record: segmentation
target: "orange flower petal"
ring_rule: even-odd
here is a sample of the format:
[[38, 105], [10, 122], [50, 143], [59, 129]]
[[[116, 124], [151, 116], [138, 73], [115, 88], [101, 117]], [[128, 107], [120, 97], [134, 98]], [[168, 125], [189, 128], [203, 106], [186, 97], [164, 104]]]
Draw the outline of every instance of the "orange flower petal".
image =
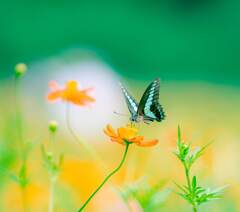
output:
[[48, 98], [49, 101], [58, 99], [56, 98], [61, 98], [62, 100], [67, 101], [80, 106], [84, 106], [88, 105], [93, 102], [95, 102], [95, 100], [93, 97], [89, 96], [87, 92], [91, 90], [93, 88], [88, 88], [83, 90], [79, 90], [77, 81], [73, 80], [71, 80], [67, 82], [64, 89], [61, 89], [55, 81], [51, 81], [49, 84], [49, 86], [53, 91], [49, 93]]
[[112, 127], [112, 126], [108, 124], [104, 130], [104, 133], [108, 136], [110, 137], [111, 141], [116, 142], [121, 144], [125, 144], [125, 141], [127, 141], [131, 143], [134, 143], [140, 146], [144, 147], [148, 147], [156, 145], [158, 142], [158, 140], [157, 139], [148, 141], [144, 141], [144, 136], [136, 136], [138, 130], [135, 128], [127, 126], [128, 127], [121, 127], [117, 129], [117, 134], [115, 131]]
[[47, 97], [48, 100], [51, 101], [57, 100], [57, 99], [62, 97], [62, 91], [54, 91], [50, 93], [49, 93]]
[[88, 102], [84, 101], [84, 100], [79, 98], [67, 97], [66, 100], [80, 106], [84, 106], [88, 105]]
[[79, 92], [75, 95], [87, 102], [95, 102], [95, 99], [92, 97], [88, 95], [87, 94], [87, 93], [81, 91]]
[[126, 135], [126, 129], [123, 127], [119, 128], [117, 130], [118, 135], [121, 139], [125, 139], [126, 138], [125, 133]]
[[138, 145], [142, 147], [150, 147], [156, 145], [158, 142], [158, 140], [156, 139], [148, 141], [143, 141], [137, 144]]
[[136, 137], [135, 137], [129, 140], [131, 142], [135, 143], [139, 143], [143, 141], [144, 140], [144, 136], [138, 136]]
[[55, 90], [59, 90], [60, 88], [60, 87], [56, 81], [50, 81], [49, 84], [50, 89]]
[[112, 136], [111, 141], [116, 142], [123, 145], [124, 143], [125, 142], [121, 139], [116, 137], [113, 137]]
[[104, 133], [110, 137], [117, 137], [117, 135], [111, 125], [108, 124], [106, 128], [105, 130], [104, 128]]

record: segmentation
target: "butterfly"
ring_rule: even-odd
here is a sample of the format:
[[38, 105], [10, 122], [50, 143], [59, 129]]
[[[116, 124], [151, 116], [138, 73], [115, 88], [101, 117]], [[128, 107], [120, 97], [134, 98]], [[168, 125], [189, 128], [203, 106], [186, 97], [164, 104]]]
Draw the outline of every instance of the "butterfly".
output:
[[146, 123], [152, 122], [156, 120], [157, 122], [161, 122], [165, 118], [165, 114], [162, 107], [159, 103], [159, 96], [160, 82], [159, 78], [157, 78], [149, 84], [149, 85], [146, 89], [139, 103], [133, 98], [127, 90], [126, 88], [121, 85], [120, 85], [128, 108], [131, 115], [130, 120], [133, 122], [140, 122], [142, 121]]

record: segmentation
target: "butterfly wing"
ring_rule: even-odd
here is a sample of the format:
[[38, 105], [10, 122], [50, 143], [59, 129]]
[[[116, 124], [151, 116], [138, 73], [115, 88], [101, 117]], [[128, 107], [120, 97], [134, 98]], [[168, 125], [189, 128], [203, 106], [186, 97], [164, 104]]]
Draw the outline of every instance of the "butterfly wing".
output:
[[125, 87], [124, 87], [120, 84], [125, 100], [128, 108], [130, 112], [132, 117], [135, 117], [137, 113], [138, 109], [138, 104], [136, 100], [132, 97]]
[[165, 114], [162, 107], [159, 103], [159, 96], [160, 82], [159, 78], [157, 78], [148, 86], [143, 95], [140, 101], [138, 109], [137, 114], [144, 117], [144, 120], [154, 121], [155, 120], [159, 122], [163, 120], [165, 118]]

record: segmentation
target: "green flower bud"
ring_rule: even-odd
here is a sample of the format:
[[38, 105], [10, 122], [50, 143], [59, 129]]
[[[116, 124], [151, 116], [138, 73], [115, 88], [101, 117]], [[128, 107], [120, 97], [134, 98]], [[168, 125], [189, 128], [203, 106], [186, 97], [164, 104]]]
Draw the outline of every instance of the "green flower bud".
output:
[[18, 63], [17, 65], [16, 63], [15, 70], [15, 75], [16, 77], [20, 77], [24, 75], [26, 73], [27, 69], [27, 65], [23, 63]]
[[184, 145], [182, 145], [184, 149], [188, 149], [189, 147], [189, 145], [185, 143], [182, 144]]
[[52, 120], [51, 122], [50, 120], [48, 127], [50, 132], [55, 133], [57, 131], [58, 127], [58, 123], [56, 121]]
[[51, 161], [53, 158], [53, 153], [51, 152], [47, 152], [46, 155], [48, 160]]

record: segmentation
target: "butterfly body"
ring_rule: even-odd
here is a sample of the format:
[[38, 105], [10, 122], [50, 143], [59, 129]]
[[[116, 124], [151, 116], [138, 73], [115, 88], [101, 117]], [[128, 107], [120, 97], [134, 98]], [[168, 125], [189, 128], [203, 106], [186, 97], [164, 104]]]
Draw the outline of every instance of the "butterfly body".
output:
[[125, 99], [126, 102], [131, 115], [130, 120], [133, 122], [143, 122], [147, 123], [155, 121], [160, 122], [165, 119], [165, 114], [162, 107], [159, 103], [159, 96], [160, 80], [157, 78], [151, 83], [150, 84], [145, 91], [139, 103], [138, 105], [138, 103], [123, 86], [121, 86]]

